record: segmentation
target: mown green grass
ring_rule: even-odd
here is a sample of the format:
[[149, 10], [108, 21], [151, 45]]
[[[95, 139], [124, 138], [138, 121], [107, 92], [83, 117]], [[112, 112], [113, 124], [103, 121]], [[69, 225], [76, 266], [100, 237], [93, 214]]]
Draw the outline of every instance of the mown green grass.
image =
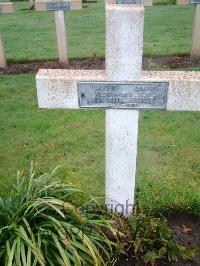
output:
[[[17, 11], [13, 14], [4, 14], [0, 16], [0, 31], [4, 38], [7, 60], [14, 61], [57, 59], [57, 52], [55, 36], [55, 31], [54, 14], [51, 12], [37, 12], [28, 10], [28, 2], [23, 2], [19, 3], [15, 3]], [[160, 6], [146, 7], [145, 12], [144, 54], [147, 56], [176, 54], [189, 54], [191, 46], [194, 9], [194, 5], [178, 6], [173, 5], [169, 6]], [[105, 29], [105, 18], [104, 5], [102, 0], [98, 0], [98, 3], [91, 3], [87, 4], [88, 7], [78, 11], [65, 12], [65, 20], [68, 30], [68, 42], [70, 58], [80, 58], [91, 57], [95, 55], [99, 57], [104, 57]]]
[[[100, 110], [91, 111], [85, 110], [38, 110], [37, 103], [34, 76], [26, 74], [13, 76], [0, 76], [0, 104], [1, 108], [0, 117], [0, 193], [4, 195], [9, 192], [17, 170], [28, 169], [32, 160], [35, 164], [37, 173], [41, 173], [53, 170], [56, 166], [61, 165], [57, 175], [64, 181], [73, 183], [96, 196], [104, 196], [104, 111]], [[147, 111], [140, 112], [137, 175], [137, 200], [143, 207], [162, 212], [175, 209], [200, 214], [200, 112], [177, 112]]]
[[27, 169], [30, 165], [30, 161], [34, 161], [39, 174], [48, 170], [52, 170], [58, 165], [64, 165], [63, 175], [68, 181], [73, 182], [86, 188], [95, 194], [102, 193], [103, 187], [104, 166], [103, 145], [103, 136], [104, 124], [103, 120], [104, 116], [103, 112], [99, 111], [90, 112], [86, 111], [46, 110], [38, 110], [36, 98], [34, 76], [26, 75], [20, 75], [18, 76], [0, 76], [0, 102], [1, 107], [0, 118], [0, 133], [1, 137], [0, 146], [0, 185], [1, 191], [9, 190], [9, 181], [12, 181], [17, 169]]

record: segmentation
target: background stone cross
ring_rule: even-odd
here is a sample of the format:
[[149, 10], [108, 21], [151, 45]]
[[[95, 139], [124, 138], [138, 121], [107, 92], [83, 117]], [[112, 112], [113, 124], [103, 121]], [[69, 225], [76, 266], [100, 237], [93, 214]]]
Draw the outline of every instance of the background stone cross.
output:
[[6, 59], [4, 50], [3, 41], [1, 34], [0, 35], [0, 67], [2, 68], [6, 67]]
[[65, 26], [64, 11], [69, 10], [70, 10], [70, 2], [61, 2], [57, 1], [59, 2], [51, 2], [47, 3], [47, 10], [50, 11], [54, 11], [55, 22], [56, 28], [56, 35], [58, 51], [59, 62], [66, 64], [68, 64], [68, 57], [67, 38], [67, 30]]
[[197, 58], [195, 57], [200, 58], [200, 0], [191, 0], [191, 3], [196, 5], [195, 11], [195, 15], [193, 25], [192, 43], [191, 56], [192, 57]]

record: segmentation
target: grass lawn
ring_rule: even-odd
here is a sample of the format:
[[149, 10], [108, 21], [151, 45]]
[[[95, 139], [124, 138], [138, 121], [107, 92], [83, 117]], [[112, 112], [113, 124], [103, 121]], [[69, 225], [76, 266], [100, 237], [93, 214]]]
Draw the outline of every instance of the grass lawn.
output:
[[[17, 11], [13, 14], [4, 14], [0, 16], [0, 31], [4, 38], [6, 54], [8, 60], [13, 61], [40, 60], [57, 58], [57, 52], [55, 36], [55, 29], [54, 16], [53, 12], [37, 12], [28, 10], [28, 2], [15, 3]], [[155, 6], [146, 8], [145, 13], [144, 55], [148, 56], [157, 55], [182, 54], [187, 54], [190, 52], [192, 36], [192, 28], [194, 13], [194, 5], [177, 6], [172, 5], [170, 6]], [[69, 50], [71, 58], [80, 58], [91, 57], [95, 55], [99, 57], [104, 57], [104, 27], [105, 29], [104, 6], [102, 0], [98, 0], [98, 3], [89, 3], [87, 8], [77, 11], [66, 12], [65, 17], [68, 30], [69, 42]]]
[[[36, 163], [37, 174], [52, 170], [58, 165], [62, 166], [58, 172], [58, 176], [67, 182], [72, 182], [96, 196], [104, 196], [104, 111], [100, 110], [93, 111], [83, 110], [39, 110], [37, 106], [34, 76], [28, 75], [0, 76], [0, 104], [1, 108], [0, 117], [0, 191], [2, 195], [10, 191], [10, 184], [14, 180], [16, 171], [20, 169], [28, 169], [32, 159]], [[172, 208], [200, 214], [200, 119], [200, 113], [188, 112], [175, 112], [147, 111], [140, 113], [140, 119], [138, 153], [137, 192], [137, 200], [142, 206], [163, 212]]]

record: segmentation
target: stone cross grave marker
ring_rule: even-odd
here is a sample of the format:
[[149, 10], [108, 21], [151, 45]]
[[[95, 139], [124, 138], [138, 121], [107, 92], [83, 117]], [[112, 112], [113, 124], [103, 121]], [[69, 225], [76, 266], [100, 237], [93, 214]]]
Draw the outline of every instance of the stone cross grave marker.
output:
[[0, 66], [1, 68], [5, 68], [6, 66], [6, 59], [4, 49], [3, 42], [1, 34], [0, 35]]
[[106, 204], [108, 208], [121, 213], [127, 216], [132, 212], [135, 201], [134, 197], [136, 168], [138, 128], [138, 118], [140, 109], [162, 109], [180, 111], [185, 110], [192, 111], [200, 111], [200, 75], [192, 72], [142, 72], [143, 31], [144, 25], [144, 7], [137, 5], [119, 5], [115, 4], [106, 6], [106, 71], [90, 70], [40, 70], [36, 77], [36, 82], [39, 108], [67, 108], [71, 109], [88, 108], [106, 108], [106, 113], [105, 126], [106, 130], [105, 143], [106, 169], [105, 192]]
[[12, 2], [7, 3], [9, 2], [0, 2], [0, 14], [9, 13], [13, 13], [14, 11], [14, 3]]
[[200, 58], [200, 0], [191, 0], [191, 3], [196, 5], [195, 15], [193, 27], [192, 42], [191, 57], [198, 58]]
[[57, 45], [58, 49], [59, 62], [66, 64], [68, 64], [68, 58], [67, 39], [67, 31], [65, 25], [64, 14], [64, 10], [70, 10], [70, 2], [49, 2], [51, 3], [47, 3], [47, 10], [50, 11], [54, 11], [55, 20], [56, 30]]

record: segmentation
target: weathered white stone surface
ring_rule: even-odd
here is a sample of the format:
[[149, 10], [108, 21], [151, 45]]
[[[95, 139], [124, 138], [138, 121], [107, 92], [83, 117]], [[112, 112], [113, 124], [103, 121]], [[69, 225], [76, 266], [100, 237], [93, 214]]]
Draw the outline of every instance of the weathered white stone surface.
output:
[[161, 71], [155, 72], [151, 71], [149, 72], [144, 72], [143, 80], [154, 81], [164, 81], [169, 82], [168, 96], [167, 103], [167, 110], [176, 111], [200, 111], [200, 72], [177, 71]]
[[1, 13], [4, 13], [2, 14], [7, 13], [13, 13], [14, 11], [14, 3], [12, 2], [3, 2], [5, 3], [0, 3], [0, 7]]
[[197, 4], [196, 7], [194, 22], [193, 27], [193, 33], [192, 42], [191, 57], [195, 57], [200, 58], [200, 4]]
[[116, 0], [105, 0], [105, 7], [108, 5], [112, 4], [116, 4]]
[[81, 1], [79, 0], [71, 0], [70, 3], [70, 9], [73, 10], [78, 10], [82, 9], [82, 0]]
[[56, 29], [56, 35], [58, 51], [59, 62], [66, 64], [68, 64], [68, 59], [67, 42], [67, 31], [65, 26], [64, 11], [60, 10], [61, 11], [56, 11], [54, 12]]
[[38, 99], [38, 103], [40, 108], [68, 108], [75, 109], [79, 108], [78, 101], [77, 85], [77, 81], [101, 80], [105, 79], [104, 72], [102, 71], [96, 71], [74, 70], [46, 70], [44, 69], [39, 71], [36, 77], [36, 82]]
[[4, 49], [3, 42], [1, 34], [0, 35], [0, 67], [2, 68], [6, 67], [6, 61]]
[[47, 11], [47, 3], [45, 2], [43, 2], [35, 0], [35, 5], [34, 3], [35, 11]]
[[[59, 70], [54, 69], [50, 70], [41, 70], [37, 73], [36, 80], [39, 108], [64, 108], [79, 109], [78, 101], [77, 86], [77, 81], [103, 81], [107, 80], [104, 71], [94, 70]], [[167, 110], [176, 111], [200, 111], [200, 72], [178, 71], [144, 71], [142, 74], [141, 80], [146, 81], [164, 81], [169, 82], [169, 86], [167, 104]]]
[[113, 76], [117, 80], [122, 81], [122, 80], [126, 81], [130, 80], [139, 79], [142, 66], [142, 57], [143, 37], [144, 7], [133, 5], [108, 5], [106, 8], [106, 69], [107, 75], [111, 81]]
[[176, 0], [176, 5], [188, 5], [190, 2], [190, 0]]
[[153, 6], [153, 0], [141, 0], [142, 7], [143, 5], [144, 7], [147, 6]]
[[[106, 121], [105, 125], [106, 131], [106, 137], [105, 141], [106, 145], [106, 181], [105, 179], [106, 189], [105, 193], [107, 207], [113, 210], [127, 215], [132, 212], [134, 201], [135, 179], [136, 168], [137, 148], [138, 120], [139, 112], [136, 110], [115, 110], [111, 109], [106, 111]], [[144, 18], [144, 8], [136, 5], [106, 5], [106, 79], [112, 81], [129, 81], [140, 80], [142, 65], [143, 38]]]
[[106, 159], [106, 181], [105, 179], [106, 189], [105, 193], [106, 195], [106, 204], [108, 208], [116, 212], [120, 212], [126, 216], [132, 213], [133, 208], [135, 199], [134, 195], [135, 187], [136, 162], [137, 154], [138, 121], [139, 112], [135, 110], [129, 110], [111, 109], [106, 111], [106, 119], [105, 123], [106, 129], [105, 143]]

